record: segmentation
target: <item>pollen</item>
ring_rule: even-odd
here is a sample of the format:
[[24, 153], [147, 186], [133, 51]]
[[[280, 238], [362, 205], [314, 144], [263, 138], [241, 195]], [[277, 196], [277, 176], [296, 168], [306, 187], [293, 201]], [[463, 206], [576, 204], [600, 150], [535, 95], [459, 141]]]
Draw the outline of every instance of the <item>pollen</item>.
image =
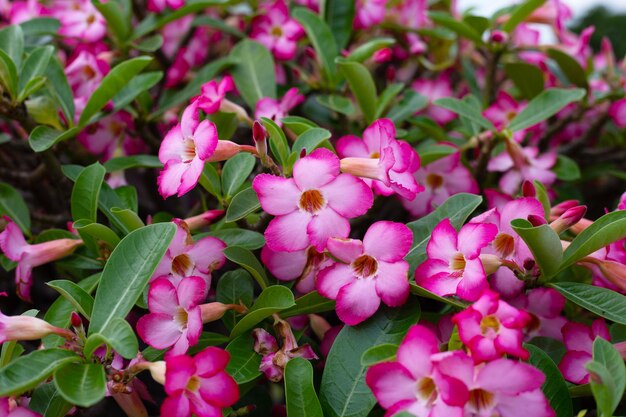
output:
[[431, 403], [437, 398], [437, 393], [436, 386], [432, 378], [429, 377], [425, 377], [420, 379], [417, 383], [417, 396], [422, 400]]
[[321, 192], [315, 189], [311, 189], [303, 192], [300, 198], [299, 206], [302, 210], [312, 214], [315, 214], [321, 210], [325, 205], [325, 200]]
[[192, 392], [197, 392], [199, 389], [201, 385], [201, 381], [198, 377], [194, 375], [190, 379], [186, 387], [186, 389]]
[[188, 319], [188, 314], [186, 310], [181, 307], [179, 307], [174, 316], [174, 320], [178, 326], [179, 325], [183, 329], [187, 327]]
[[460, 271], [464, 270], [466, 265], [466, 261], [463, 254], [459, 252], [457, 252], [453, 257], [450, 263], [450, 268], [456, 271]]
[[365, 254], [360, 256], [352, 262], [352, 268], [355, 274], [358, 276], [365, 278], [372, 276], [376, 274], [378, 268], [378, 264], [375, 258]]

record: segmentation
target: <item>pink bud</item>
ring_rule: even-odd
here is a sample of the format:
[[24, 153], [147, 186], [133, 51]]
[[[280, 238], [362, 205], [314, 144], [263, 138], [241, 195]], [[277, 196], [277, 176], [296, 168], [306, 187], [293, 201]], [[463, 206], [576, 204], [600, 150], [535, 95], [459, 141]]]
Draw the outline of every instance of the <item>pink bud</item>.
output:
[[229, 159], [241, 151], [241, 146], [231, 141], [223, 140], [219, 140], [216, 148], [214, 153], [210, 158], [206, 159], [206, 162], [215, 162], [224, 161]]
[[198, 215], [184, 219], [184, 221], [187, 225], [189, 230], [193, 231], [209, 225], [220, 219], [224, 216], [225, 212], [224, 210], [210, 210]]
[[550, 215], [554, 220], [560, 216], [566, 211], [571, 208], [575, 207], [579, 205], [579, 202], [576, 200], [567, 200], [558, 204], [551, 208]]
[[561, 233], [577, 223], [581, 220], [586, 212], [586, 206], [576, 206], [565, 211], [563, 214], [550, 224], [550, 226], [557, 234]]
[[385, 75], [387, 81], [391, 82], [395, 81], [396, 77], [396, 68], [393, 66], [389, 66], [386, 68]]
[[267, 132], [263, 125], [257, 120], [253, 125], [253, 140], [254, 140], [258, 155], [261, 157], [267, 156]]
[[505, 32], [498, 30], [492, 30], [490, 38], [493, 43], [497, 43], [499, 44], [504, 43], [509, 40], [508, 39], [508, 34]]
[[25, 316], [6, 316], [0, 312], [0, 345], [6, 341], [33, 340], [37, 340], [51, 334], [56, 334], [67, 339], [72, 339], [74, 334], [70, 331], [66, 329], [62, 329], [52, 325], [45, 321], [35, 317]]
[[302, 148], [302, 150], [300, 152], [300, 159], [305, 157], [307, 153], [306, 148]]
[[534, 185], [531, 181], [525, 180], [524, 181], [522, 185], [522, 195], [525, 197], [536, 197], [536, 190]]
[[232, 304], [225, 304], [218, 302], [213, 302], [211, 303], [203, 304], [199, 306], [201, 310], [202, 322], [207, 323], [215, 321], [221, 319], [226, 312], [226, 311], [233, 310], [239, 313], [244, 313], [247, 311], [246, 307], [242, 305]]
[[541, 216], [540, 216], [532, 214], [530, 215], [528, 215], [528, 221], [535, 227], [541, 226], [542, 225], [547, 224], [547, 221]]
[[392, 50], [389, 48], [384, 48], [377, 51], [373, 54], [373, 58], [374, 62], [379, 63], [383, 63], [389, 61], [392, 57]]
[[70, 320], [71, 322], [72, 327], [73, 327], [77, 328], [82, 326], [82, 320], [78, 314], [74, 311], [72, 311]]
[[530, 271], [533, 270], [536, 264], [535, 260], [530, 258], [524, 259], [523, 266], [526, 271]]

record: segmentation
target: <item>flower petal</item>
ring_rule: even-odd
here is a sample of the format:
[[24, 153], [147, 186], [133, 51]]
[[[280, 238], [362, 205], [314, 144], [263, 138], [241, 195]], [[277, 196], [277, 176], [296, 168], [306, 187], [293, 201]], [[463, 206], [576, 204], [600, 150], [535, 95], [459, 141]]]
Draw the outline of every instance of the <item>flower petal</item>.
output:
[[340, 289], [354, 281], [356, 278], [354, 275], [352, 270], [349, 265], [338, 263], [337, 263], [320, 271], [316, 281], [316, 287], [319, 293], [325, 297], [333, 300], [337, 299]]
[[327, 249], [333, 256], [341, 261], [349, 264], [362, 254], [364, 251], [362, 242], [358, 239], [336, 238], [330, 238], [327, 242]]
[[253, 181], [252, 186], [257, 194], [263, 210], [272, 215], [284, 215], [292, 212], [298, 209], [298, 206], [302, 193], [295, 184], [294, 180], [268, 174], [260, 174], [255, 177]]
[[376, 289], [377, 293], [385, 304], [392, 307], [396, 307], [404, 304], [409, 294], [409, 284], [407, 276], [409, 266], [408, 262], [402, 260], [397, 262], [391, 263], [383, 261], [378, 261], [378, 269], [376, 279]]
[[332, 209], [327, 207], [314, 216], [307, 226], [307, 233], [309, 237], [311, 245], [315, 246], [316, 250], [319, 252], [323, 252], [326, 247], [327, 241], [330, 238], [335, 237], [344, 238], [348, 236], [350, 232], [350, 225], [347, 219], [336, 212]]
[[290, 252], [302, 250], [309, 246], [309, 236], [307, 232], [308, 226], [311, 220], [311, 214], [298, 210], [288, 214], [276, 217], [271, 221], [265, 231], [265, 238], [268, 246], [275, 251], [286, 251]]
[[352, 326], [359, 324], [373, 315], [378, 310], [380, 303], [380, 298], [376, 293], [374, 280], [368, 279], [358, 279], [340, 289], [337, 296], [336, 309], [338, 317], [345, 323]]
[[388, 262], [395, 262], [404, 258], [410, 249], [413, 241], [413, 235], [411, 231], [408, 227], [401, 223], [386, 221], [380, 221], [371, 225], [367, 231], [363, 239], [364, 251], [378, 260], [382, 260]]
[[319, 148], [307, 156], [296, 161], [293, 168], [293, 178], [299, 189], [303, 191], [311, 189], [316, 189], [329, 183], [339, 175], [340, 167], [339, 158], [328, 149]]
[[156, 349], [165, 349], [175, 344], [182, 335], [182, 330], [179, 325], [175, 322], [172, 316], [160, 313], [150, 313], [140, 318], [137, 323], [137, 331], [140, 337], [149, 345]]
[[373, 204], [373, 195], [370, 187], [360, 179], [349, 174], [343, 173], [336, 178], [320, 188], [329, 206], [338, 213], [347, 218], [353, 218], [364, 214], [370, 209]]

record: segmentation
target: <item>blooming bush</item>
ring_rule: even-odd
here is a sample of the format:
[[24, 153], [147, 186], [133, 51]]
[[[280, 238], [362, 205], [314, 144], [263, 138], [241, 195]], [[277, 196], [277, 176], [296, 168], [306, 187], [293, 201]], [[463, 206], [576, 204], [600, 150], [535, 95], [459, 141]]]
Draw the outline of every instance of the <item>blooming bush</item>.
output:
[[485, 18], [457, 9], [454, 1], [398, 0], [230, 0], [0, 0], [0, 267], [0, 416], [127, 415], [131, 417], [302, 416], [531, 417], [613, 416], [625, 414], [626, 365], [626, 195], [624, 187], [626, 152], [626, 65], [605, 40], [600, 51], [590, 49], [591, 27], [576, 35], [566, 28], [572, 13], [560, 0], [526, 0]]

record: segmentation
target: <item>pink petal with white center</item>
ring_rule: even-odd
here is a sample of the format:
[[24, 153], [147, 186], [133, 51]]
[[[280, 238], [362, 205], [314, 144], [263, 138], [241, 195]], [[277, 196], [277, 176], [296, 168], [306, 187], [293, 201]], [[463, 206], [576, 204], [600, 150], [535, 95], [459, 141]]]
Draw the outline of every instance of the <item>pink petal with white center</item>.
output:
[[[0, 234], [0, 248], [6, 257], [15, 262], [19, 262], [25, 250], [28, 246], [20, 229], [10, 218], [5, 228]], [[5, 219], [9, 219], [6, 216]]]
[[300, 277], [307, 263], [307, 249], [293, 252], [284, 252], [274, 251], [266, 245], [261, 249], [261, 258], [262, 262], [277, 279], [283, 281], [291, 281]]
[[175, 322], [173, 317], [169, 315], [160, 313], [150, 313], [140, 318], [137, 323], [137, 331], [140, 337], [149, 345], [156, 349], [165, 349], [175, 344], [182, 335], [182, 330], [179, 324]]
[[401, 364], [411, 373], [415, 379], [430, 375], [432, 368], [431, 356], [439, 351], [437, 338], [431, 330], [422, 325], [414, 325], [409, 330], [400, 345], [397, 352], [397, 361]]
[[350, 225], [348, 220], [330, 208], [326, 208], [319, 212], [307, 225], [307, 232], [311, 245], [315, 247], [318, 252], [323, 252], [326, 247], [327, 239], [334, 237], [344, 238], [348, 236], [350, 232]]
[[164, 169], [161, 171], [157, 180], [159, 192], [164, 198], [177, 194], [181, 184], [182, 178], [188, 167], [188, 165], [176, 160], [172, 159], [165, 163]]
[[225, 350], [215, 347], [208, 347], [197, 354], [194, 358], [197, 371], [197, 375], [206, 378], [210, 377], [225, 369], [230, 359], [230, 354]]
[[398, 402], [415, 399], [415, 388], [416, 380], [404, 366], [396, 362], [388, 362], [374, 365], [367, 370], [365, 381], [373, 393], [377, 400], [383, 408], [390, 408]]
[[457, 232], [452, 226], [449, 219], [446, 218], [439, 223], [433, 230], [426, 250], [428, 257], [440, 260], [448, 261], [453, 258], [457, 251]]
[[178, 188], [178, 198], [185, 194], [191, 190], [196, 186], [201, 175], [204, 167], [204, 161], [203, 161], [196, 157], [191, 162], [187, 164], [186, 170], [182, 174], [180, 184]]
[[217, 147], [218, 141], [218, 134], [217, 129], [214, 123], [208, 120], [203, 120], [198, 126], [194, 133], [194, 137], [193, 138], [196, 149], [197, 156], [202, 160], [205, 160], [211, 157]]
[[353, 218], [364, 214], [370, 209], [373, 204], [373, 197], [371, 189], [360, 179], [349, 174], [343, 173], [329, 183], [320, 188], [329, 206], [338, 213], [347, 218]]
[[166, 358], [171, 356], [184, 355], [188, 350], [190, 345], [189, 341], [187, 337], [187, 330], [183, 330], [181, 335], [171, 348], [171, 349], [164, 354]]
[[203, 273], [207, 274], [214, 270], [221, 268], [224, 264], [226, 260], [223, 250], [226, 248], [226, 244], [222, 240], [209, 236], [200, 239], [190, 248], [186, 252], [189, 257], [195, 265], [195, 268]]
[[272, 250], [279, 251], [286, 251], [290, 252], [302, 250], [309, 246], [309, 237], [307, 233], [307, 227], [311, 219], [311, 215], [306, 212], [298, 210], [288, 214], [274, 218], [269, 224], [265, 231], [265, 237], [267, 244]]
[[483, 292], [488, 286], [485, 273], [480, 259], [476, 258], [471, 260], [467, 259], [465, 269], [463, 273], [463, 277], [460, 281], [457, 288], [456, 293], [460, 298], [471, 301], [477, 300]]
[[358, 279], [341, 288], [337, 296], [336, 311], [339, 318], [345, 323], [352, 326], [356, 325], [364, 321], [373, 315], [378, 309], [380, 305], [380, 299], [376, 292], [374, 279]]
[[194, 136], [194, 132], [198, 126], [198, 101], [195, 101], [185, 108], [181, 117], [181, 132], [184, 138], [191, 138]]
[[228, 407], [236, 403], [239, 398], [239, 389], [237, 384], [231, 376], [223, 371], [221, 371], [210, 377], [201, 379], [201, 383], [199, 393], [204, 400], [215, 406], [222, 408]]
[[499, 415], [510, 417], [526, 417], [530, 416], [537, 417], [554, 417], [555, 413], [550, 406], [544, 394], [541, 390], [537, 389], [529, 392], [525, 392], [514, 396], [503, 396], [499, 397], [496, 409]]
[[164, 400], [161, 407], [161, 415], [165, 416], [178, 417], [189, 417], [191, 414], [191, 406], [188, 399], [184, 394], [184, 390], [174, 395], [169, 396], [166, 398]]
[[492, 224], [484, 224], [470, 223], [463, 226], [459, 232], [458, 237], [458, 249], [467, 259], [472, 259], [477, 257], [482, 249], [491, 243], [498, 233], [498, 228]]
[[438, 373], [456, 378], [464, 383], [468, 387], [474, 387], [475, 366], [474, 362], [468, 354], [461, 350], [454, 350], [431, 355], [431, 359]]
[[186, 310], [189, 310], [204, 301], [206, 290], [206, 285], [205, 280], [199, 277], [191, 276], [192, 277], [187, 277], [181, 280], [176, 290], [178, 299], [178, 304]]
[[376, 290], [378, 295], [385, 304], [392, 307], [403, 305], [408, 297], [410, 288], [407, 276], [409, 267], [408, 262], [402, 260], [397, 262], [391, 263], [383, 261], [378, 261], [378, 269], [376, 279]]
[[[497, 359], [487, 364], [479, 370], [476, 379], [476, 384], [483, 389], [495, 393], [500, 393], [506, 395], [517, 395], [523, 392], [531, 391], [540, 388], [545, 380], [545, 375], [539, 370], [528, 364], [506, 359]], [[506, 374], [506, 378], [501, 377]]]
[[350, 266], [345, 264], [335, 263], [335, 264], [320, 271], [316, 281], [316, 288], [321, 295], [327, 298], [336, 300], [340, 289], [354, 281], [356, 279]]
[[[352, 135], [348, 135], [340, 138], [337, 142], [335, 148], [338, 154], [342, 158], [349, 157], [353, 157], [370, 158], [372, 151], [366, 146], [365, 142], [356, 136]], [[375, 152], [378, 152], [377, 145]]]
[[388, 262], [395, 262], [404, 258], [411, 248], [413, 240], [413, 235], [411, 231], [408, 227], [401, 223], [386, 221], [378, 221], [370, 226], [363, 239], [364, 251], [378, 260], [382, 260]]
[[333, 180], [339, 175], [340, 169], [340, 164], [339, 159], [334, 153], [324, 148], [320, 148], [315, 150], [307, 156], [298, 160], [294, 165], [293, 172], [293, 179], [300, 190], [317, 189], [327, 184]]
[[272, 215], [284, 215], [292, 212], [298, 209], [298, 206], [302, 193], [295, 183], [293, 179], [289, 179], [269, 174], [260, 174], [255, 177], [253, 181], [252, 186], [257, 194], [263, 210]]
[[153, 281], [150, 285], [148, 296], [148, 305], [151, 313], [161, 313], [173, 316], [176, 312], [179, 305], [176, 289], [172, 283], [167, 278], [161, 277]]
[[356, 239], [332, 238], [327, 241], [327, 250], [336, 258], [343, 262], [349, 264], [351, 263], [364, 252], [363, 244], [360, 240]]
[[502, 176], [499, 182], [499, 185], [502, 191], [509, 195], [513, 195], [517, 193], [524, 178], [520, 172], [516, 170], [511, 170]]
[[559, 369], [567, 381], [577, 384], [586, 384], [589, 380], [589, 374], [585, 367], [588, 362], [592, 361], [592, 355], [588, 353], [579, 351], [568, 351], [564, 356], [558, 366]]
[[440, 296], [452, 295], [456, 294], [460, 279], [452, 276], [447, 271], [434, 274], [423, 274], [423, 271], [426, 271], [430, 269], [440, 268], [444, 266], [447, 270], [447, 264], [442, 261], [434, 260], [428, 260], [417, 268], [415, 275], [416, 283], [426, 289]]

